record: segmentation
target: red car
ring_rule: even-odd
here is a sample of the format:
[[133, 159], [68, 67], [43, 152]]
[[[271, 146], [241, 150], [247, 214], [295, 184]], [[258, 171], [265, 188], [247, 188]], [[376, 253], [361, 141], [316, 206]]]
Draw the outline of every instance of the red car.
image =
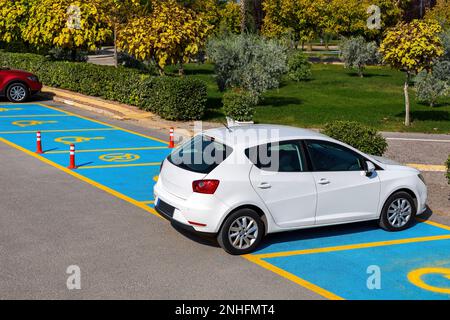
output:
[[0, 68], [0, 96], [6, 96], [10, 102], [19, 103], [26, 101], [31, 95], [37, 94], [42, 88], [42, 85], [39, 80], [38, 77], [29, 72], [18, 70], [12, 70], [8, 68]]

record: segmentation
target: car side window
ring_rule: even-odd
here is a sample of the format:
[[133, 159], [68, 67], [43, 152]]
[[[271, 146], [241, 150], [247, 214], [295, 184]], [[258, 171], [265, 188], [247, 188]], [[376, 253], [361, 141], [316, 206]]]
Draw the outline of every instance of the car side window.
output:
[[314, 171], [359, 171], [363, 170], [363, 162], [361, 156], [353, 151], [345, 147], [331, 142], [310, 140], [311, 141], [305, 141], [311, 160]]
[[287, 142], [272, 143], [250, 148], [245, 151], [247, 156], [258, 168], [266, 171], [279, 172], [300, 172], [305, 171], [305, 160], [300, 145], [297, 141], [285, 141]]

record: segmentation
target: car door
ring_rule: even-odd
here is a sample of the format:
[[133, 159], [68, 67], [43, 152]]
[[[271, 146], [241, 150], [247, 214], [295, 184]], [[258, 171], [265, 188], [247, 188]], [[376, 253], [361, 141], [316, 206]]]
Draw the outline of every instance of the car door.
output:
[[378, 217], [378, 207], [380, 191], [380, 179], [376, 172], [368, 177], [364, 169], [366, 160], [363, 156], [344, 146], [336, 143], [318, 140], [307, 140], [305, 143], [307, 152], [310, 158], [318, 195], [317, 199], [316, 224], [329, 224], [350, 221], [364, 220]]
[[250, 172], [250, 177], [251, 183], [254, 189], [266, 205], [270, 212], [276, 224], [283, 228], [287, 228], [312, 225], [315, 223], [315, 215], [317, 198], [315, 182], [312, 173], [307, 171], [305, 157], [303, 150], [299, 141], [285, 141], [274, 144], [269, 144], [251, 148], [246, 151], [247, 155], [254, 164]]

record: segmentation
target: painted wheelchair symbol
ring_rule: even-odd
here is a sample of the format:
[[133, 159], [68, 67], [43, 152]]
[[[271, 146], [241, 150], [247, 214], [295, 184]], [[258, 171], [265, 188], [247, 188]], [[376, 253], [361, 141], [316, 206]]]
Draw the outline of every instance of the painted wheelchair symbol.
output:
[[[450, 272], [450, 268], [422, 268], [411, 271], [408, 275], [408, 280], [415, 285], [420, 288], [429, 291], [446, 294], [450, 294], [450, 287], [439, 287], [431, 285], [425, 282], [424, 276], [429, 275], [436, 275], [441, 276], [447, 279], [450, 280]], [[450, 282], [449, 280], [449, 284], [450, 286]]]
[[108, 162], [131, 162], [140, 159], [140, 156], [135, 154], [125, 153], [112, 153], [110, 154], [106, 154], [99, 157], [100, 160]]

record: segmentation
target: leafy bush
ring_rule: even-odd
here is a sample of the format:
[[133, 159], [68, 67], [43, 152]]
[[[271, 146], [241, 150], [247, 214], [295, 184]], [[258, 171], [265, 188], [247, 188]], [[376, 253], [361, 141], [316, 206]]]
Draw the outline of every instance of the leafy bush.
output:
[[223, 98], [223, 106], [226, 116], [230, 117], [235, 120], [240, 121], [252, 121], [255, 112], [255, 108], [256, 103], [255, 98], [253, 94], [247, 91], [241, 90], [231, 90], [224, 93]]
[[368, 42], [361, 36], [356, 37], [344, 38], [341, 42], [340, 47], [341, 53], [341, 57], [345, 63], [345, 67], [348, 68], [356, 69], [360, 77], [363, 77], [363, 73], [365, 68], [368, 64], [377, 64], [380, 60], [380, 55], [377, 46], [375, 42]]
[[443, 33], [441, 37], [443, 45], [445, 51], [443, 56], [442, 59], [445, 60], [450, 61], [450, 29], [447, 30], [447, 31]]
[[420, 72], [415, 78], [415, 88], [416, 94], [418, 101], [424, 103], [428, 103], [432, 107], [436, 104], [439, 98], [446, 96], [450, 93], [450, 61], [440, 60], [435, 60], [433, 66], [432, 72], [428, 72], [425, 70]]
[[156, 75], [157, 73], [157, 69], [154, 63], [155, 62], [143, 62], [124, 52], [119, 52], [118, 55], [118, 61], [121, 66], [128, 68], [133, 68], [149, 74]]
[[109, 66], [104, 66], [85, 63], [61, 61], [51, 61], [40, 55], [30, 54], [4, 53], [0, 51], [0, 65], [29, 71], [35, 73], [45, 85], [53, 87], [65, 89], [92, 96], [100, 97], [105, 99], [136, 106], [143, 109], [150, 110], [166, 119], [175, 120], [184, 120], [199, 119], [203, 114], [206, 107], [206, 84], [200, 80], [195, 80], [188, 78], [153, 77], [138, 70], [121, 67], [117, 68]]
[[306, 55], [299, 51], [297, 51], [289, 57], [288, 64], [288, 75], [291, 80], [298, 81], [310, 80], [312, 75], [311, 70], [311, 65]]
[[385, 138], [374, 129], [363, 125], [357, 122], [349, 121], [338, 121], [326, 124], [322, 132], [322, 133], [356, 148], [367, 154], [382, 156], [387, 148], [387, 143]]
[[446, 176], [448, 180], [449, 185], [450, 183], [450, 154], [446, 162], [447, 171]]
[[218, 38], [214, 38], [209, 41], [207, 45], [207, 52], [208, 56], [215, 64], [215, 71], [219, 88], [222, 91], [228, 88], [240, 88], [252, 92], [255, 96], [259, 96], [269, 89], [278, 87], [280, 82], [281, 77], [287, 70], [287, 49], [274, 40], [269, 40], [256, 35], [243, 34], [239, 35], [226, 35]]

